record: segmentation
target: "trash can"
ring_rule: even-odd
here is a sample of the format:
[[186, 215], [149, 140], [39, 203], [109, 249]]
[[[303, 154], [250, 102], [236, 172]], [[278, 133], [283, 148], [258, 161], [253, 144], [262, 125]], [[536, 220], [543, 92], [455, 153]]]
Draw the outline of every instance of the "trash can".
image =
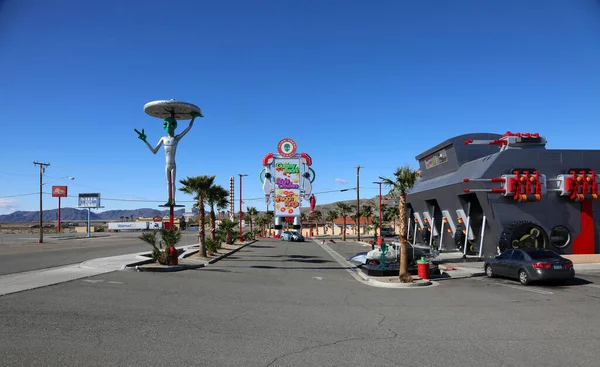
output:
[[430, 278], [430, 270], [429, 261], [422, 257], [421, 259], [417, 261], [418, 272], [418, 276], [419, 278], [429, 280]]

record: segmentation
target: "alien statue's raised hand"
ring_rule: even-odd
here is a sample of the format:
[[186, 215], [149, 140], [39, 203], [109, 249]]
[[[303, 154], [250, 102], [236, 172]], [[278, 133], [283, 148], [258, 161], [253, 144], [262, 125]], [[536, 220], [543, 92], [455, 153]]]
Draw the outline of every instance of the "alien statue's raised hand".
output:
[[147, 137], [145, 133], [143, 128], [141, 132], [136, 129], [133, 130], [137, 133], [138, 133], [138, 138], [144, 142], [147, 142]]

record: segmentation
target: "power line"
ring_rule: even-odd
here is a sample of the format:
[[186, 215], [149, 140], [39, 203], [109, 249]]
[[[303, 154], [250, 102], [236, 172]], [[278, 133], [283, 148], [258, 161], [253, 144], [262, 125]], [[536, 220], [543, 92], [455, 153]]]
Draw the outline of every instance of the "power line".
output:
[[35, 193], [20, 194], [5, 196], [1, 196], [0, 199], [9, 198], [18, 197], [34, 195], [38, 195], [39, 193], [37, 192], [33, 192]]

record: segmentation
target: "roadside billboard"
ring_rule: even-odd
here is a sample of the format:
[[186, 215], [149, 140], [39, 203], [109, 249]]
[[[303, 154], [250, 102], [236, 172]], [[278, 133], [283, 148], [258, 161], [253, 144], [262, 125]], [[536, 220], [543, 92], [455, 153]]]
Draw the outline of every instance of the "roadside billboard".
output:
[[67, 186], [52, 186], [52, 197], [67, 197]]

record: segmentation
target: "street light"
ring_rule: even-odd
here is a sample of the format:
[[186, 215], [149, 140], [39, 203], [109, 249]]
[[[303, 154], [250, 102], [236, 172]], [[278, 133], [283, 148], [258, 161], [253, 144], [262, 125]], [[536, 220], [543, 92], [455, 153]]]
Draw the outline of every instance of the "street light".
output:
[[383, 220], [382, 213], [382, 183], [384, 182], [377, 181], [372, 182], [379, 185], [379, 237], [382, 238], [382, 224]]
[[239, 210], [239, 241], [243, 243], [243, 230], [242, 223], [243, 219], [242, 202], [243, 202], [242, 197], [242, 178], [249, 175], [245, 174], [238, 174], [240, 178], [240, 189]]

